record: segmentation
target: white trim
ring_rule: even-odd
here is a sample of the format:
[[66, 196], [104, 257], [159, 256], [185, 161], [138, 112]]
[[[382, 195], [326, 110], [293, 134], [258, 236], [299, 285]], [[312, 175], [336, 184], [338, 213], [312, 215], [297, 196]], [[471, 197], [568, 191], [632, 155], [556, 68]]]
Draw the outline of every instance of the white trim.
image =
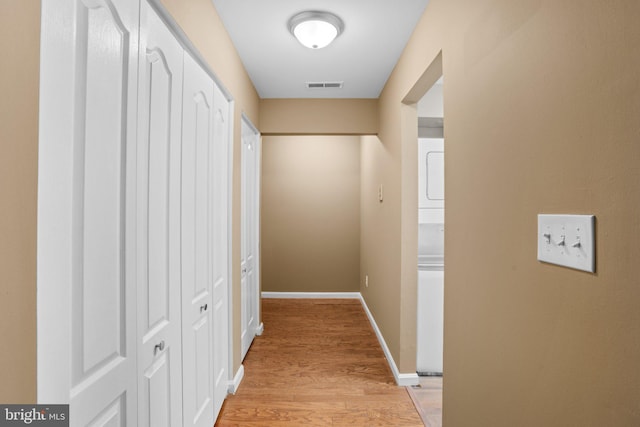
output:
[[400, 373], [397, 366], [380, 330], [377, 325], [374, 318], [361, 294], [360, 295], [360, 301], [375, 332], [395, 379], [398, 386], [411, 386], [419, 384], [419, 378], [417, 373]]
[[69, 403], [71, 385], [71, 280], [72, 226], [64, 208], [72, 203], [73, 144], [68, 142], [74, 139], [72, 126], [62, 126], [70, 121], [69, 115], [73, 108], [73, 96], [66, 96], [74, 91], [74, 86], [69, 79], [56, 78], [74, 72], [74, 55], [70, 48], [64, 50], [62, 40], [74, 40], [71, 6], [63, 2], [46, 1], [42, 4], [41, 19], [39, 97], [38, 171], [36, 269], [37, 363], [37, 403], [54, 402], [64, 404]]
[[214, 71], [212, 67], [183, 30], [172, 15], [171, 15], [163, 4], [161, 0], [147, 0], [148, 3], [168, 27], [181, 44], [185, 50], [205, 71], [215, 82], [226, 97], [230, 101], [234, 99], [231, 93], [222, 83], [222, 81]]
[[394, 372], [394, 376], [398, 385], [399, 386], [403, 386], [405, 387], [419, 385], [419, 375], [416, 373], [409, 373], [407, 374], [399, 373], [396, 377]]
[[243, 111], [241, 113], [241, 119], [245, 121], [245, 123], [252, 133], [256, 135], [260, 136], [260, 132], [257, 128], [253, 123], [247, 114]]
[[357, 299], [362, 299], [360, 292], [266, 292], [266, 291], [261, 294], [263, 298], [267, 299], [271, 298], [286, 299]]
[[[261, 322], [256, 329], [256, 335], [262, 335], [264, 328], [262, 321], [260, 298], [260, 293], [262, 288], [261, 277], [262, 266], [261, 265], [262, 260], [261, 253], [261, 217], [262, 213], [261, 203], [262, 197], [261, 193], [262, 183], [262, 137], [259, 131], [255, 129], [256, 147], [256, 181], [256, 226], [255, 261], [254, 274], [256, 278], [256, 322]], [[245, 120], [250, 126], [254, 126], [247, 116], [243, 113]]]
[[234, 158], [235, 114], [235, 101], [229, 98], [229, 125], [227, 163], [227, 182], [228, 186], [227, 197], [227, 238], [228, 244], [227, 248], [228, 252], [227, 263], [227, 297], [228, 319], [228, 345], [227, 376], [230, 384], [234, 381], [233, 375], [234, 357], [234, 338], [233, 285], [234, 274], [233, 265], [233, 186]]
[[231, 394], [235, 394], [237, 391], [244, 376], [244, 367], [245, 366], [241, 365], [240, 366], [234, 377], [230, 382], [229, 380], [228, 392]]

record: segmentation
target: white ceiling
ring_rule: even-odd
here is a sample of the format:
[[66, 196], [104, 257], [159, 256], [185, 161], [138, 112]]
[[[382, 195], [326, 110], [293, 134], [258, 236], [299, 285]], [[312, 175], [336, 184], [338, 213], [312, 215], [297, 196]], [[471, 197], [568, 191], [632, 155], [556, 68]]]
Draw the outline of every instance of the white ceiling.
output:
[[[212, 0], [235, 46], [249, 75], [261, 98], [377, 98], [380, 93], [429, 0]], [[344, 31], [331, 45], [322, 49], [314, 50], [303, 47], [289, 32], [287, 22], [293, 15], [306, 10], [321, 10], [331, 12], [339, 16], [345, 23]], [[307, 89], [305, 82], [344, 82], [343, 89]]]

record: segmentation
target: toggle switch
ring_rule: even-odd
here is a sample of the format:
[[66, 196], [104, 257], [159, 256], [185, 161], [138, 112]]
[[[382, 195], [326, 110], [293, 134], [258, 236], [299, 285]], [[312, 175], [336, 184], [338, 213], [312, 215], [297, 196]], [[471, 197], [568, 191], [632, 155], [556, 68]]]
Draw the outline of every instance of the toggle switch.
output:
[[560, 215], [538, 214], [538, 260], [544, 262], [595, 273], [595, 217], [591, 215]]

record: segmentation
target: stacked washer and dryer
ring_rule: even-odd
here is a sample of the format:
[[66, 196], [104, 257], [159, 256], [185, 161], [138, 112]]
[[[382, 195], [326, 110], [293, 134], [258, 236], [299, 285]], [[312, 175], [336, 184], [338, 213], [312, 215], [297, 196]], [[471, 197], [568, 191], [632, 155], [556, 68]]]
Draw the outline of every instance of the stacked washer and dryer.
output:
[[444, 140], [440, 138], [419, 138], [419, 219], [418, 254], [418, 298], [417, 321], [417, 371], [419, 375], [437, 376], [443, 373], [444, 280]]

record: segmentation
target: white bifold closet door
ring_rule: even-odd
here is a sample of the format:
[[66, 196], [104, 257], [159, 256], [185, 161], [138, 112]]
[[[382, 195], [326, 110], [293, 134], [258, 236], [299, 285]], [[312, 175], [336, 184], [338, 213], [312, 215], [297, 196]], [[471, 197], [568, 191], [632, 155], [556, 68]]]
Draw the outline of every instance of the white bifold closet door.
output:
[[136, 386], [136, 283], [135, 261], [136, 125], [138, 46], [138, 2], [125, 0], [48, 0], [42, 2], [42, 16], [38, 239], [38, 401], [42, 403], [70, 403], [70, 425], [75, 426], [131, 426], [137, 423]]
[[137, 222], [138, 356], [138, 427], [165, 427], [182, 425], [182, 389], [181, 304], [180, 213], [182, 90], [183, 48], [147, 2], [143, 0], [141, 7], [141, 23], [139, 77]]
[[141, 10], [140, 107], [138, 213], [139, 290], [140, 364], [139, 403], [140, 425], [157, 426], [169, 425], [210, 426], [221, 409], [228, 387], [229, 322], [228, 317], [228, 228], [229, 182], [228, 172], [229, 118], [229, 102], [207, 73], [187, 54], [145, 0]]
[[212, 238], [213, 190], [212, 169], [214, 118], [213, 83], [210, 77], [187, 53], [184, 58], [182, 157], [182, 216], [181, 221], [182, 263], [183, 357], [183, 414], [185, 427], [200, 426], [210, 427], [214, 421], [212, 321], [213, 287], [212, 261], [213, 257]]
[[38, 403], [70, 403], [71, 426], [207, 426], [212, 426], [226, 396], [229, 377], [229, 202], [230, 198], [229, 153], [231, 105], [209, 74], [187, 53], [154, 9], [159, 6], [152, 0], [49, 0], [42, 2], [38, 223]]

